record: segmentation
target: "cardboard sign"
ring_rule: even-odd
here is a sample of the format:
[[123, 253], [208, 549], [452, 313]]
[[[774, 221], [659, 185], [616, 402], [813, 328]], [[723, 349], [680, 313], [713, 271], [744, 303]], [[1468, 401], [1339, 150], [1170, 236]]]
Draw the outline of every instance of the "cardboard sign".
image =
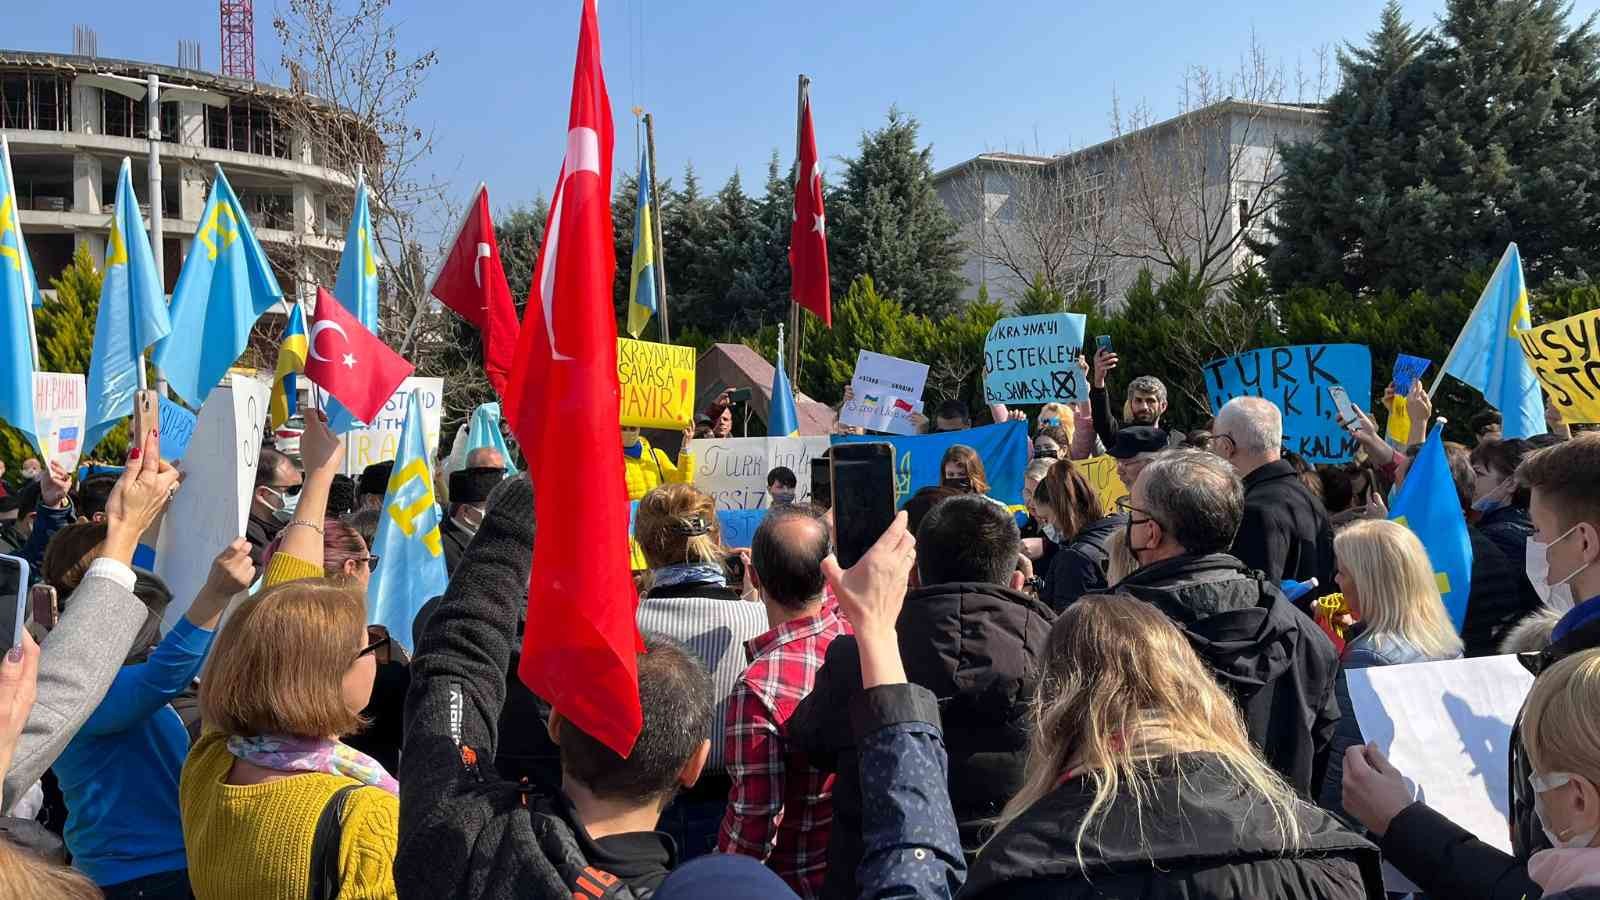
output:
[[874, 441], [891, 443], [895, 450], [896, 506], [901, 505], [918, 490], [942, 482], [942, 457], [950, 447], [959, 444], [973, 448], [983, 462], [990, 489], [987, 495], [1012, 507], [1020, 507], [1022, 503], [1022, 483], [1031, 448], [1025, 422], [1008, 422], [973, 429], [918, 436], [843, 436], [831, 439], [834, 444]]
[[192, 439], [197, 423], [197, 416], [182, 405], [166, 397], [160, 397], [159, 402], [159, 426], [160, 451], [163, 459], [170, 462], [181, 459]]
[[790, 468], [797, 477], [797, 502], [809, 502], [811, 458], [822, 456], [830, 444], [826, 436], [805, 437], [775, 437], [703, 439], [693, 441], [690, 448], [694, 456], [694, 486], [713, 498], [719, 510], [752, 510], [770, 508], [766, 477], [771, 470], [780, 466]]
[[270, 391], [268, 383], [233, 374], [221, 386], [214, 388], [202, 406], [188, 446], [194, 450], [181, 462], [184, 478], [165, 515], [183, 527], [163, 528], [157, 541], [154, 568], [172, 590], [173, 601], [163, 616], [164, 629], [170, 629], [185, 613], [204, 584], [216, 554], [245, 532]]
[[1431, 360], [1400, 353], [1394, 367], [1392, 380], [1395, 387], [1396, 394], [1403, 397], [1409, 393], [1417, 379], [1421, 377], [1431, 365]]
[[1592, 310], [1572, 317], [1515, 333], [1527, 360], [1567, 424], [1600, 422], [1600, 310]]
[[1117, 471], [1115, 458], [1104, 455], [1082, 460], [1074, 460], [1073, 464], [1085, 477], [1101, 502], [1102, 512], [1107, 515], [1117, 512], [1117, 501], [1129, 495], [1129, 488], [1123, 484]]
[[929, 369], [927, 365], [861, 349], [851, 383], [853, 398], [841, 408], [839, 420], [842, 424], [858, 426], [871, 431], [907, 435], [916, 434], [917, 428], [911, 417], [922, 410], [922, 395]]
[[53, 462], [69, 472], [75, 467], [82, 452], [87, 413], [85, 379], [84, 375], [43, 372], [34, 372], [33, 380], [35, 425], [37, 441], [46, 465]]
[[442, 417], [444, 379], [435, 377], [408, 377], [386, 403], [378, 416], [364, 427], [355, 429], [344, 436], [346, 451], [344, 474], [358, 477], [367, 466], [396, 458], [403, 429], [409, 394], [414, 390], [419, 392], [425, 424], [424, 436], [430, 461], [436, 458]]
[[1205, 388], [1214, 415], [1229, 400], [1239, 396], [1262, 397], [1277, 405], [1283, 415], [1283, 447], [1313, 464], [1335, 464], [1352, 460], [1359, 443], [1337, 422], [1338, 414], [1327, 387], [1340, 384], [1347, 392], [1353, 404], [1369, 410], [1372, 395], [1370, 351], [1364, 345], [1326, 344], [1263, 348], [1207, 362], [1202, 368]]
[[694, 348], [617, 338], [618, 379], [621, 395], [621, 425], [645, 428], [663, 428], [680, 429], [692, 423], [694, 414], [696, 356]]
[[1073, 403], [1088, 400], [1088, 386], [1077, 360], [1082, 350], [1087, 317], [1080, 314], [1062, 313], [1001, 319], [990, 329], [985, 345], [985, 402], [1013, 405], [1043, 404], [1050, 402]]
[[722, 531], [723, 545], [729, 548], [748, 548], [752, 546], [755, 533], [766, 514], [766, 509], [736, 510], [724, 510], [718, 509], [717, 515]]

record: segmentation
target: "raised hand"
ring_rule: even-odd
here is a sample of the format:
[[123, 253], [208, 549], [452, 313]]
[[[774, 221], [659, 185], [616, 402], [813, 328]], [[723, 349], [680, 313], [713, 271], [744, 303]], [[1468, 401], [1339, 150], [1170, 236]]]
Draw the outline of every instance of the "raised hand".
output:
[[321, 410], [310, 410], [304, 415], [305, 425], [300, 444], [300, 453], [305, 476], [309, 477], [315, 473], [335, 474], [343, 459], [343, 441], [329, 429], [326, 416]]
[[1103, 348], [1096, 351], [1093, 368], [1092, 387], [1099, 389], [1105, 388], [1107, 374], [1118, 366], [1119, 358], [1117, 354]]
[[161, 460], [159, 433], [153, 429], [145, 436], [144, 445], [131, 449], [126, 467], [106, 503], [107, 536], [103, 555], [128, 564], [139, 539], [159, 517], [177, 491], [181, 475], [178, 470]]

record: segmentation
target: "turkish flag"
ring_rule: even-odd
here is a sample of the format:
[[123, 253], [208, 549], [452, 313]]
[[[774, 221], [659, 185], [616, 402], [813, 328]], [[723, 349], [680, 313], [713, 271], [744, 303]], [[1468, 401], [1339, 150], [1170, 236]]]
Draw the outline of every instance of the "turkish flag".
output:
[[794, 211], [789, 252], [792, 297], [801, 306], [821, 318], [831, 329], [831, 302], [822, 177], [815, 140], [809, 92], [806, 92], [803, 106]]
[[504, 271], [489, 207], [486, 186], [480, 184], [459, 228], [454, 242], [428, 292], [481, 331], [485, 373], [498, 396], [505, 401], [508, 377], [514, 362], [520, 325]]
[[414, 370], [414, 366], [373, 335], [324, 288], [319, 286], [313, 320], [308, 335], [308, 352], [304, 372], [305, 376], [340, 402], [361, 422], [372, 422], [402, 383]]
[[535, 268], [508, 393], [508, 418], [529, 459], [538, 519], [529, 590], [528, 622], [519, 667], [521, 680], [569, 722], [624, 757], [630, 754], [642, 726], [636, 655], [643, 649], [635, 619], [637, 600], [630, 569], [628, 506], [619, 436], [620, 408], [612, 286], [615, 267], [611, 207], [613, 123], [601, 65], [601, 48], [594, 0], [584, 0], [564, 159]]

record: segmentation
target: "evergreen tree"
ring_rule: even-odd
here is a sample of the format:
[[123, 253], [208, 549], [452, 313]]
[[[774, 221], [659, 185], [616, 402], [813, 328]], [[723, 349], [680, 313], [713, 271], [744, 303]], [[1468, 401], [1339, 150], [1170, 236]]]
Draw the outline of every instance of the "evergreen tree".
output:
[[791, 279], [788, 255], [793, 219], [793, 167], [785, 178], [778, 151], [774, 149], [770, 158], [763, 198], [757, 203], [756, 224], [758, 243], [754, 261], [754, 276], [763, 298], [764, 315], [773, 322], [786, 318], [791, 300]]
[[495, 230], [503, 267], [519, 316], [524, 309], [531, 284], [532, 275], [549, 215], [549, 203], [544, 197], [537, 197], [532, 204], [517, 206], [497, 216]]
[[685, 168], [682, 188], [669, 191], [665, 185], [657, 185], [663, 200], [662, 220], [663, 244], [660, 255], [665, 257], [669, 310], [673, 331], [695, 330], [713, 334], [723, 334], [724, 325], [716, 321], [715, 308], [697, 277], [705, 270], [705, 260], [716, 238], [710, 201], [702, 195], [693, 166], [690, 162]]

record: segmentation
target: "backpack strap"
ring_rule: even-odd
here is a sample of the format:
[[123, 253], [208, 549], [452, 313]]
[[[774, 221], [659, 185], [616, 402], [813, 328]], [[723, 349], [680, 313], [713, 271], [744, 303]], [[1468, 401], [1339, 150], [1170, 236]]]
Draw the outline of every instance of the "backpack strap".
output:
[[342, 836], [344, 811], [350, 795], [362, 785], [352, 784], [339, 788], [326, 802], [319, 816], [315, 829], [311, 851], [309, 900], [334, 900], [340, 892], [341, 882], [339, 851]]

